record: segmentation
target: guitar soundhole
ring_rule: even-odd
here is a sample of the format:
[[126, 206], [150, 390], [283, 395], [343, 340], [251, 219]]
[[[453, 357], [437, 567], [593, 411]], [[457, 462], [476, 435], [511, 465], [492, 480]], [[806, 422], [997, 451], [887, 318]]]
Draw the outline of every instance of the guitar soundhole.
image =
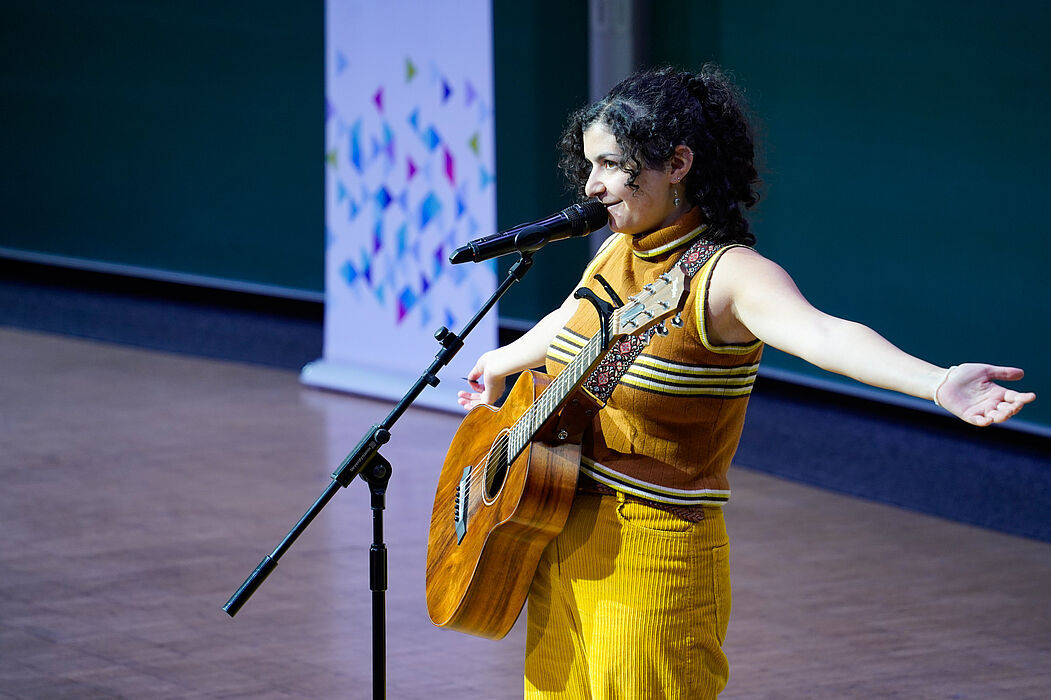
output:
[[493, 499], [500, 491], [505, 481], [508, 467], [507, 455], [508, 447], [508, 434], [505, 432], [495, 441], [490, 451], [485, 470], [486, 496], [487, 500]]

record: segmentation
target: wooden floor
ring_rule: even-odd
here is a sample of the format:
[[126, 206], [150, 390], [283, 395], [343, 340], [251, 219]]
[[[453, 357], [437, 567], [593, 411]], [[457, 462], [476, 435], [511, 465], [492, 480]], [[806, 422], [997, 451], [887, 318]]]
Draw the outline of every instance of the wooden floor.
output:
[[[164, 354], [0, 328], [0, 698], [311, 699], [371, 697], [371, 621], [367, 555], [372, 536], [367, 487], [360, 481], [340, 492], [234, 620], [220, 610], [224, 602], [329, 483], [329, 475], [369, 426], [387, 414], [387, 404], [302, 388], [292, 372]], [[734, 498], [726, 511], [733, 553], [734, 611], [727, 647], [732, 670], [725, 698], [1051, 698], [1051, 546], [851, 499], [739, 469], [734, 472]], [[457, 418], [437, 412], [409, 411], [382, 452], [395, 466], [385, 511], [391, 578], [388, 600], [388, 698], [498, 699], [521, 697], [522, 625], [498, 643], [431, 628], [423, 601], [423, 564], [432, 490]]]

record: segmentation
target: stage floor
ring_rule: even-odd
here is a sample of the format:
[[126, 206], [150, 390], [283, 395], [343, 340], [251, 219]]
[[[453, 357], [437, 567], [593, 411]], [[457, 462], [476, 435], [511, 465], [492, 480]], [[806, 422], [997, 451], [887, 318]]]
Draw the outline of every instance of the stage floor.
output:
[[[329, 476], [369, 426], [387, 416], [390, 404], [304, 388], [292, 372], [0, 328], [0, 698], [271, 699], [371, 698], [371, 596], [367, 577], [372, 524], [367, 486], [359, 480], [338, 494], [234, 619], [220, 611], [227, 599], [329, 483]], [[731, 542], [734, 610], [726, 647], [732, 674], [724, 698], [920, 698], [1043, 699], [1051, 697], [1051, 544], [1001, 534], [835, 494], [739, 468], [732, 471], [733, 499], [725, 510]], [[435, 480], [458, 417], [414, 408], [399, 421], [382, 453], [394, 464], [385, 517], [390, 569], [388, 600], [388, 698], [520, 698], [524, 629], [521, 622], [504, 641], [493, 642], [433, 628], [427, 617], [423, 594], [426, 539]]]

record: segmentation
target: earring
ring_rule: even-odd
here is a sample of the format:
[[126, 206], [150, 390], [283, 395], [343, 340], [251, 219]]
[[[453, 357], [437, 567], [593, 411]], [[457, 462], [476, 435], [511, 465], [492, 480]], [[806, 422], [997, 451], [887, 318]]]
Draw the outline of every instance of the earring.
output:
[[673, 187], [673, 203], [675, 207], [680, 207], [680, 200], [678, 191], [678, 187]]

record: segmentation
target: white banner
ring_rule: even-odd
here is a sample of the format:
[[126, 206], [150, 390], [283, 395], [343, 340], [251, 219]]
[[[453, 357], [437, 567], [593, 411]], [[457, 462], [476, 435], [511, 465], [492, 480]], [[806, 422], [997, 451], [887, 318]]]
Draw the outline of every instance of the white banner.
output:
[[[323, 358], [303, 368], [303, 383], [390, 399], [400, 398], [440, 350], [433, 333], [442, 325], [457, 333], [496, 287], [494, 263], [449, 265], [448, 254], [472, 238], [495, 233], [495, 196], [491, 0], [460, 0], [453, 4], [415, 0], [327, 0], [326, 13], [326, 304]], [[439, 374], [440, 387], [424, 391], [417, 404], [456, 410], [455, 393], [478, 355], [496, 345], [497, 327], [494, 308], [468, 338], [454, 362]]]

